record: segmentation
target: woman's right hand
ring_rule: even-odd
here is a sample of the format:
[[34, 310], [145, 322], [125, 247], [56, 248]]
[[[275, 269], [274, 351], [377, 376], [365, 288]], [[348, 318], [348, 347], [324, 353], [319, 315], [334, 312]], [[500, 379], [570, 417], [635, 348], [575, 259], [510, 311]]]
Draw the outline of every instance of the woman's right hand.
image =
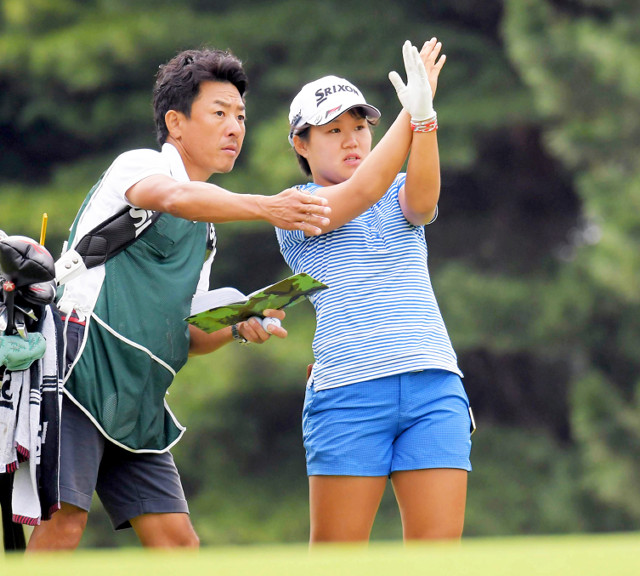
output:
[[433, 108], [433, 94], [426, 68], [416, 47], [412, 45], [409, 40], [403, 44], [403, 56], [407, 80], [406, 86], [396, 71], [389, 72], [389, 79], [396, 90], [399, 99], [403, 107], [410, 115], [413, 122], [422, 122], [435, 116], [435, 112]]

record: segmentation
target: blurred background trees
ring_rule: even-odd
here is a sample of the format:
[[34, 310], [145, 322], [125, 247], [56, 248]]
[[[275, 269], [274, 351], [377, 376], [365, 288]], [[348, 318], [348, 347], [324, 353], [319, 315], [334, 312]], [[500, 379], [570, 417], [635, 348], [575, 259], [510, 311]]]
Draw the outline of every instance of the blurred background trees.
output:
[[[250, 78], [246, 145], [233, 173], [212, 180], [237, 192], [273, 193], [303, 180], [286, 139], [288, 104], [302, 84], [328, 73], [352, 79], [384, 113], [378, 137], [399, 109], [386, 73], [402, 69], [400, 45], [407, 38], [418, 44], [437, 35], [448, 57], [436, 96], [443, 180], [439, 220], [427, 229], [432, 279], [460, 364], [479, 428], [474, 440], [465, 533], [469, 536], [639, 529], [640, 523], [640, 166], [640, 6], [633, 0], [449, 0], [435, 2], [363, 0], [344, 2], [169, 0], [0, 0], [0, 230], [38, 237], [42, 212], [50, 214], [47, 246], [56, 257], [83, 196], [117, 154], [129, 148], [156, 147], [150, 100], [156, 68], [181, 49], [203, 46], [228, 48], [243, 60]], [[289, 339], [257, 347], [232, 347], [189, 362], [171, 389], [170, 405], [189, 431], [174, 451], [189, 498], [194, 522], [204, 544], [307, 540], [307, 486], [299, 420], [313, 329], [313, 308], [306, 302], [288, 312]], [[272, 228], [263, 223], [218, 225], [219, 251], [211, 286], [233, 285], [247, 292], [287, 275]], [[102, 546], [135, 541], [131, 535], [114, 535], [97, 504], [83, 545]], [[400, 524], [389, 489], [374, 529], [374, 538], [400, 538]]]

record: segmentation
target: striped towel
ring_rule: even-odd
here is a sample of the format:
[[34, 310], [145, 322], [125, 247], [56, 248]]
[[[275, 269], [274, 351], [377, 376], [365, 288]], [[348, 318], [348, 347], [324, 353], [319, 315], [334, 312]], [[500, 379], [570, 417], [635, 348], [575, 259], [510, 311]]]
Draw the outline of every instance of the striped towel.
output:
[[[42, 520], [47, 520], [60, 507], [59, 494], [59, 443], [62, 388], [61, 360], [59, 356], [62, 350], [61, 339], [61, 326], [59, 318], [49, 306], [40, 324], [40, 329], [47, 343], [46, 351], [43, 358], [31, 365], [30, 369], [12, 375], [22, 374], [22, 391], [20, 408], [17, 421], [15, 442], [19, 460], [23, 457], [27, 458], [18, 468], [15, 473], [12, 503], [13, 522], [35, 526]], [[22, 398], [28, 398], [28, 409], [23, 413]]]

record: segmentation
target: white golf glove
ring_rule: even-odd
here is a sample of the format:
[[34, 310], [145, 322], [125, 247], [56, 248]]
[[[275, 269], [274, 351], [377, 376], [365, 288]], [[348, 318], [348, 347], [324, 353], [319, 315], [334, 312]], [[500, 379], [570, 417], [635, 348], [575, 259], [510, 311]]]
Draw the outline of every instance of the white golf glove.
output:
[[424, 64], [416, 47], [407, 40], [404, 44], [402, 49], [405, 68], [407, 76], [407, 84], [405, 85], [398, 73], [394, 71], [390, 72], [388, 76], [396, 91], [403, 108], [411, 115], [412, 122], [417, 123], [433, 118], [436, 114], [433, 105], [433, 95]]

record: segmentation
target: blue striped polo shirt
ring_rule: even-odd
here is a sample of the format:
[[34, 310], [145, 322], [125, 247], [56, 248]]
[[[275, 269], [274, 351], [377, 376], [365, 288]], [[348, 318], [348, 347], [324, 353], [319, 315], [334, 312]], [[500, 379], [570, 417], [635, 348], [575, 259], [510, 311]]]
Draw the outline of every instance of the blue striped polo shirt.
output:
[[[329, 289], [317, 293], [311, 297], [316, 313], [317, 326], [313, 342], [314, 360], [313, 385], [316, 390], [331, 388], [401, 373], [426, 369], [443, 369], [462, 375], [432, 288], [427, 265], [427, 248], [423, 226], [413, 226], [404, 218], [397, 196], [407, 176], [401, 172], [383, 197], [368, 210], [340, 228], [320, 236], [306, 237], [302, 231], [276, 230], [281, 252], [286, 262], [295, 273], [305, 272], [328, 285]], [[321, 187], [309, 182], [300, 188], [313, 193]]]

